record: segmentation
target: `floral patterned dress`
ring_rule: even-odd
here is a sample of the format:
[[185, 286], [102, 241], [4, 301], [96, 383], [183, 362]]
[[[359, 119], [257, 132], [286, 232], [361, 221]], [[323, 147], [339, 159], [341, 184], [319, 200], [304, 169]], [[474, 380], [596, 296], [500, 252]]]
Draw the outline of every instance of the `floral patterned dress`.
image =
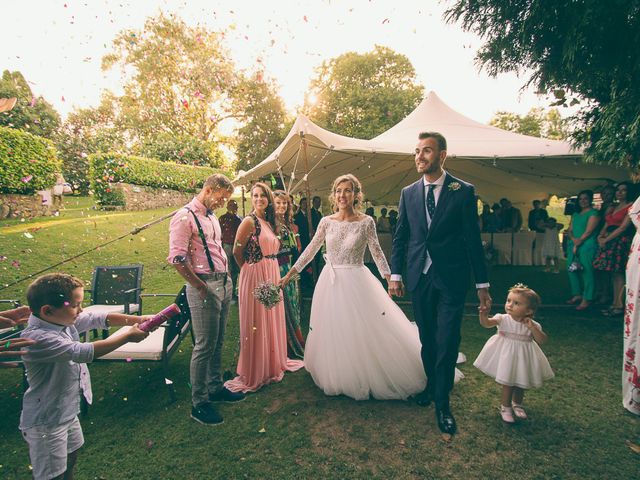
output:
[[[300, 293], [299, 282], [296, 280], [288, 283], [283, 290], [283, 297], [285, 313], [285, 321], [287, 333], [287, 338], [289, 354], [293, 357], [300, 358], [304, 358], [304, 340], [301, 329]], [[284, 225], [280, 227], [279, 234], [281, 246], [278, 256], [281, 277], [285, 276], [291, 268], [293, 261], [296, 260], [299, 253], [297, 238], [295, 233], [296, 225], [286, 226]]]
[[640, 306], [638, 301], [640, 294], [640, 198], [638, 198], [629, 210], [629, 214], [636, 229], [636, 233], [633, 240], [626, 270], [627, 290], [625, 315], [624, 319], [622, 384], [623, 402], [624, 408], [635, 414], [640, 416]]

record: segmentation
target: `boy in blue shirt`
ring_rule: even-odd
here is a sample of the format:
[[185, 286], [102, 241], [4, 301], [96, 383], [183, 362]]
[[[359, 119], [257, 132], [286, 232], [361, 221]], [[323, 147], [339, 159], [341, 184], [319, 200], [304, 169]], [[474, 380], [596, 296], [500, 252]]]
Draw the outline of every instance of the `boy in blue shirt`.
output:
[[[116, 349], [127, 342], [139, 342], [149, 335], [138, 329], [136, 325], [151, 317], [111, 313], [107, 314], [83, 312], [82, 305], [84, 290], [82, 281], [70, 275], [59, 273], [54, 273], [39, 277], [29, 286], [26, 294], [31, 313], [28, 324], [20, 337], [35, 340], [23, 357], [29, 386], [23, 397], [23, 408], [20, 421], [20, 429], [28, 446], [34, 479], [72, 478], [79, 448], [83, 445], [84, 439], [78, 417], [81, 393], [90, 404], [92, 400], [91, 385], [87, 363]], [[109, 325], [133, 325], [126, 334], [89, 343], [80, 342], [79, 334], [88, 330], [108, 328]]]

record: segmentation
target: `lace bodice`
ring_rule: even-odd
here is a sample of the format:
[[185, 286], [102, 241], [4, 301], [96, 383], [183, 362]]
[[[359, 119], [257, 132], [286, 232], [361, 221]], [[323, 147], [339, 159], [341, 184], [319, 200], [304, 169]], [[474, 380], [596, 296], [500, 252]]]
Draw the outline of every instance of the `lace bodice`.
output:
[[390, 274], [390, 268], [378, 241], [375, 222], [371, 217], [367, 216], [360, 220], [351, 222], [339, 221], [329, 217], [323, 217], [312, 240], [294, 265], [296, 271], [301, 272], [320, 249], [322, 245], [326, 240], [327, 258], [332, 265], [362, 265], [365, 249], [368, 244], [372, 256], [381, 275]]

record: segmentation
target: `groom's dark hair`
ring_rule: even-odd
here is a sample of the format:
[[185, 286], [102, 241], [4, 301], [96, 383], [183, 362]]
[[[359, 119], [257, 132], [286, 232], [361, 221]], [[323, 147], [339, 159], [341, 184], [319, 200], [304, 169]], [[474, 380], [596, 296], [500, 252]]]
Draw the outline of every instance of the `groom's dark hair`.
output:
[[447, 144], [446, 140], [444, 136], [438, 132], [421, 132], [418, 137], [420, 141], [421, 140], [429, 138], [434, 138], [437, 140], [438, 146], [440, 150], [447, 150]]

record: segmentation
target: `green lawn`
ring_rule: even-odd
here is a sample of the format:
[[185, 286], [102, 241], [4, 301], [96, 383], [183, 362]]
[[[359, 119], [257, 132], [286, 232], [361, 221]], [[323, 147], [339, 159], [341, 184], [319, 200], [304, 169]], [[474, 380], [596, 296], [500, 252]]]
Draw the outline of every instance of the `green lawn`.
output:
[[[172, 376], [179, 401], [169, 405], [161, 369], [140, 362], [92, 365], [94, 404], [82, 420], [86, 443], [77, 466], [77, 479], [275, 478], [636, 478], [640, 457], [625, 446], [625, 440], [640, 442], [640, 420], [621, 408], [620, 386], [622, 320], [579, 314], [562, 307], [544, 307], [537, 317], [551, 337], [544, 348], [557, 377], [525, 397], [531, 420], [510, 428], [502, 424], [498, 415], [499, 387], [471, 365], [491, 332], [480, 327], [472, 306], [463, 324], [462, 350], [470, 360], [460, 368], [467, 377], [454, 389], [451, 403], [461, 431], [449, 445], [440, 439], [432, 408], [420, 408], [412, 402], [354, 401], [346, 397], [324, 397], [304, 370], [285, 375], [283, 382], [266, 387], [240, 404], [221, 406], [226, 422], [219, 427], [205, 427], [189, 419], [190, 395], [188, 380], [190, 345], [187, 341], [172, 360]], [[5, 284], [168, 213], [170, 209], [142, 212], [96, 212], [88, 200], [66, 198], [67, 208], [58, 219], [0, 222], [0, 254], [8, 259], [0, 262], [0, 284]], [[143, 283], [146, 292], [176, 292], [182, 282], [165, 260], [167, 249], [167, 222], [78, 259], [61, 270], [90, 281], [93, 266], [142, 262], [145, 267]], [[21, 370], [0, 370], [0, 478], [30, 478], [28, 451], [17, 430], [21, 405]], [[566, 275], [545, 274], [535, 267], [497, 267], [492, 270], [492, 293], [497, 303], [504, 301], [506, 287], [521, 281], [540, 291], [545, 304], [560, 304], [568, 296]], [[238, 338], [238, 319], [235, 307], [231, 313], [224, 355], [224, 369], [233, 370]], [[0, 298], [22, 298], [26, 282], [0, 292]], [[167, 300], [146, 301], [145, 313], [160, 309]]]

